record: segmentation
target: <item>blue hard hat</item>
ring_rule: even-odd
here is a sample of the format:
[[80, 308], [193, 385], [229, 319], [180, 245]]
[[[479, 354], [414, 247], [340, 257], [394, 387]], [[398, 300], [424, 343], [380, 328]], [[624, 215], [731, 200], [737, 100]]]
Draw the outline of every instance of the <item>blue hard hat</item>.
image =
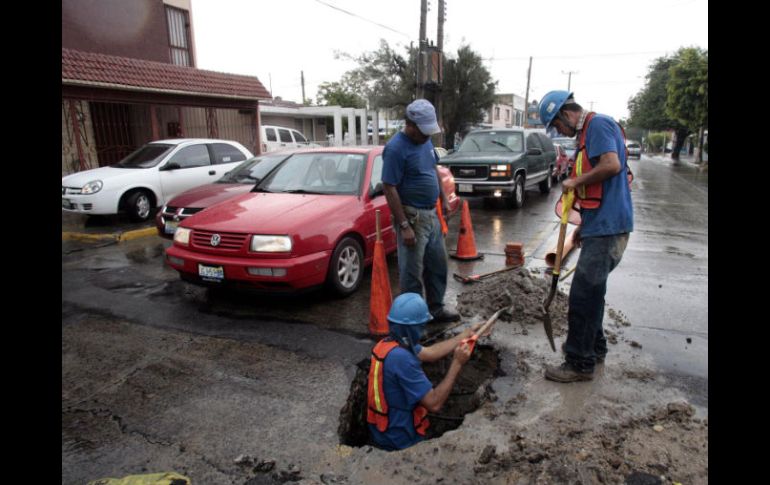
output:
[[407, 292], [400, 295], [395, 298], [392, 304], [387, 318], [392, 323], [404, 325], [422, 325], [433, 319], [430, 313], [427, 305], [422, 296], [416, 293]]
[[541, 122], [544, 124], [546, 131], [550, 128], [552, 122], [564, 104], [571, 98], [573, 98], [573, 93], [568, 91], [560, 90], [555, 90], [547, 93], [542, 99], [539, 106], [539, 110]]

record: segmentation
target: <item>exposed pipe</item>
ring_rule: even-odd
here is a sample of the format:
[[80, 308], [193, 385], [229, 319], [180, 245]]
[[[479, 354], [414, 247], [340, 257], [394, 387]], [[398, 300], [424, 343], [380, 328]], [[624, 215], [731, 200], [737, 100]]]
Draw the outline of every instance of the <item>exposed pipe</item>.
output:
[[[575, 231], [573, 230], [567, 235], [565, 239], [562, 258], [562, 262], [566, 259], [569, 253], [574, 247], [574, 235]], [[546, 252], [545, 261], [548, 267], [554, 267], [556, 260], [557, 252], [557, 248], [555, 245], [553, 248]]]

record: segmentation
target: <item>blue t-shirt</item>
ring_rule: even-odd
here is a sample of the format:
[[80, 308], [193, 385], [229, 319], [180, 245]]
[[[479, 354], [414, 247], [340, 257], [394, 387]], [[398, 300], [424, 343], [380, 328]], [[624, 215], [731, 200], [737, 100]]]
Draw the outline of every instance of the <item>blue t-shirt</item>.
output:
[[[380, 447], [387, 450], [397, 450], [407, 448], [417, 443], [423, 439], [416, 431], [413, 422], [413, 410], [423, 398], [433, 387], [423, 370], [420, 360], [408, 350], [401, 347], [396, 347], [386, 356], [383, 366], [383, 387], [386, 401], [388, 405], [388, 427], [385, 432], [379, 432], [375, 425], [369, 424], [369, 428], [372, 439]], [[415, 345], [415, 350], [418, 354], [423, 348], [419, 345]]]
[[633, 231], [633, 211], [630, 193], [627, 180], [627, 160], [623, 136], [619, 126], [610, 116], [598, 114], [591, 119], [586, 134], [586, 146], [590, 164], [593, 168], [598, 162], [601, 155], [608, 152], [614, 152], [618, 154], [622, 169], [620, 173], [603, 181], [602, 201], [599, 209], [583, 209], [581, 214], [582, 220], [581, 237], [616, 235]]
[[432, 143], [429, 139], [423, 144], [416, 144], [402, 132], [398, 132], [386, 145], [383, 152], [383, 160], [382, 179], [384, 183], [396, 186], [402, 204], [424, 209], [435, 207], [439, 194], [438, 178], [435, 167], [437, 163]]

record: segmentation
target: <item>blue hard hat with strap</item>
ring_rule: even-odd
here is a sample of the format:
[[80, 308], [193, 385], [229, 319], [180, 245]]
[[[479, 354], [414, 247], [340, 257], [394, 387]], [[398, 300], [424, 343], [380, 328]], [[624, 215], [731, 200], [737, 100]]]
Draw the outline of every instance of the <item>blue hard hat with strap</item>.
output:
[[390, 324], [389, 336], [416, 355], [415, 346], [419, 341], [422, 336], [424, 325], [433, 318], [429, 311], [428, 306], [420, 294], [407, 292], [402, 294], [395, 298], [392, 304], [387, 318]]
[[555, 90], [547, 93], [542, 99], [539, 106], [539, 110], [541, 121], [544, 125], [546, 130], [550, 128], [552, 123], [565, 103], [573, 97], [573, 93], [568, 91], [560, 90]]

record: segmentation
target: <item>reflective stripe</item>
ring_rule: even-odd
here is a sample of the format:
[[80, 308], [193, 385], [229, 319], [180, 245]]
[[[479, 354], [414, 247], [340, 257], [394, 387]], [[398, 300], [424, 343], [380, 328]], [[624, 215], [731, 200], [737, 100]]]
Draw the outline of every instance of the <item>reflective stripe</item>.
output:
[[380, 400], [380, 395], [379, 384], [381, 367], [381, 363], [378, 359], [376, 362], [375, 360], [374, 377], [373, 383], [374, 387], [374, 394], [376, 409], [378, 412], [382, 412], [382, 406]]
[[[583, 150], [579, 150], [576, 162], [576, 176], [582, 176], [582, 172]], [[577, 188], [578, 192], [578, 197], [582, 199], [586, 197], [585, 189], [585, 185], [582, 185]]]

